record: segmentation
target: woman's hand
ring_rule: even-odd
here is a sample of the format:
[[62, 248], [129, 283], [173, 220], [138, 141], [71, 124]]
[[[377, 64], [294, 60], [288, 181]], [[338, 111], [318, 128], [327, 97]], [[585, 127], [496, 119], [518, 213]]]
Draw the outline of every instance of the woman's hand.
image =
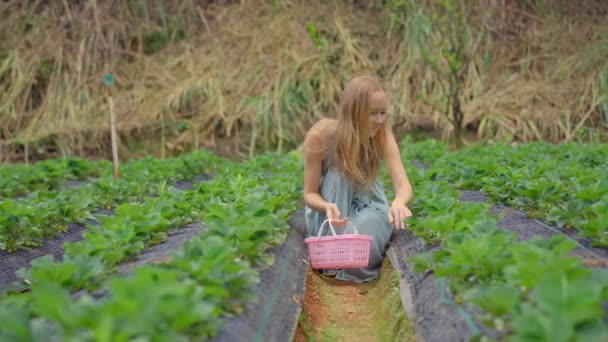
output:
[[407, 217], [411, 217], [412, 214], [409, 208], [402, 204], [393, 203], [389, 211], [389, 223], [393, 224], [396, 229], [403, 229], [407, 226], [404, 221]]
[[348, 218], [340, 219], [341, 214], [337, 206], [333, 203], [327, 203], [325, 206], [325, 211], [327, 219], [331, 220], [330, 223], [334, 226], [342, 227], [343, 226], [347, 224], [348, 220]]

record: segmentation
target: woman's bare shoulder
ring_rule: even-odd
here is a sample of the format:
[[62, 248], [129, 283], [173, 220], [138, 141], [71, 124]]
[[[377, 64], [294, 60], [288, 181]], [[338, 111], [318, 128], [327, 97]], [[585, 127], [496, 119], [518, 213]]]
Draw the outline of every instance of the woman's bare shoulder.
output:
[[304, 147], [307, 151], [312, 152], [321, 152], [326, 150], [327, 144], [328, 139], [335, 135], [337, 124], [337, 120], [333, 119], [322, 119], [313, 124], [313, 125], [306, 134], [306, 137], [304, 143]]

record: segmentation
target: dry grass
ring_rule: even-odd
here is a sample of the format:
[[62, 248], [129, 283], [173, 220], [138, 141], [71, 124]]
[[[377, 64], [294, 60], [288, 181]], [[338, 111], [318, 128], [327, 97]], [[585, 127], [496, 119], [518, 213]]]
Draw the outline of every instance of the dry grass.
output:
[[[465, 125], [476, 133], [476, 139], [487, 140], [509, 140], [526, 141], [543, 139], [555, 142], [570, 141], [579, 137], [580, 130], [595, 131], [607, 136], [608, 123], [606, 109], [608, 98], [608, 84], [602, 80], [608, 76], [608, 26], [604, 14], [608, 15], [608, 4], [591, 1], [580, 2], [578, 8], [569, 8], [567, 2], [553, 1], [553, 5], [564, 13], [558, 15], [545, 8], [545, 14], [541, 16], [529, 12], [515, 4], [494, 7], [498, 14], [483, 26], [492, 34], [482, 48], [482, 53], [472, 63], [465, 78], [462, 103], [465, 114]], [[437, 83], [441, 82], [416, 62], [421, 59], [414, 53], [405, 54], [405, 62], [397, 73], [402, 80], [411, 79], [411, 96], [406, 100], [415, 105], [410, 122], [410, 128], [425, 122], [435, 128], [442, 128], [446, 139], [453, 132], [446, 118], [439, 115], [445, 102]]]
[[608, 89], [601, 85], [601, 75], [608, 72], [608, 24], [581, 18], [564, 18], [549, 16], [543, 18], [528, 16], [529, 22], [517, 39], [494, 45], [492, 52], [495, 60], [485, 73], [484, 81], [471, 88], [472, 93], [478, 94], [477, 100], [468, 101], [465, 108], [470, 123], [479, 120], [478, 138], [506, 134], [523, 141], [544, 139], [557, 142], [574, 140], [581, 128], [606, 130], [608, 122], [600, 119], [601, 111], [600, 104], [608, 99]]
[[[404, 31], [387, 32], [386, 13], [376, 8], [362, 8], [351, 1], [243, 1], [230, 5], [203, 5], [193, 1], [105, 1], [53, 2], [13, 0], [0, 4], [0, 47], [0, 144], [3, 152], [20, 150], [25, 142], [35, 147], [49, 142], [62, 154], [86, 154], [108, 151], [109, 124], [101, 78], [106, 71], [118, 76], [114, 102], [123, 143], [148, 135], [156, 137], [152, 149], [157, 154], [214, 145], [227, 136], [243, 154], [252, 154], [260, 150], [285, 150], [297, 145], [312, 121], [335, 113], [343, 82], [357, 73], [376, 73], [384, 79], [392, 99], [394, 120], [401, 130], [441, 129], [447, 137], [451, 129], [438, 109], [442, 97], [436, 76], [425, 67]], [[492, 60], [477, 58], [467, 74], [463, 101], [466, 124], [482, 139], [501, 139], [566, 141], [576, 139], [580, 128], [606, 133], [608, 101], [608, 23], [598, 19], [597, 11], [589, 14], [580, 10], [573, 15], [533, 14], [504, 2], [490, 31], [494, 33], [482, 48]], [[158, 51], [149, 51], [153, 43], [165, 44], [164, 39], [174, 41]], [[171, 18], [184, 18], [179, 23]]]

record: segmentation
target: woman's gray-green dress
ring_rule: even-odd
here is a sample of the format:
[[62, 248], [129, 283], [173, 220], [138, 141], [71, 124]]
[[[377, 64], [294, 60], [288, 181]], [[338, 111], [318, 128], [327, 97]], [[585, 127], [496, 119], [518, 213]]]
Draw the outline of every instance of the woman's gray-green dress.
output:
[[[326, 146], [326, 154], [323, 162], [320, 186], [320, 194], [325, 201], [336, 204], [343, 217], [348, 217], [350, 222], [355, 226], [360, 234], [373, 236], [370, 248], [369, 266], [367, 268], [338, 270], [335, 279], [360, 283], [373, 280], [378, 277], [388, 242], [392, 233], [392, 226], [387, 219], [390, 206], [379, 178], [376, 180], [372, 188], [367, 192], [358, 191], [355, 185], [338, 171], [335, 162], [335, 144], [332, 138]], [[305, 206], [305, 216], [308, 236], [317, 236], [320, 226], [326, 219], [326, 214]], [[345, 231], [352, 232], [348, 225], [344, 228], [336, 228], [336, 234], [341, 234]], [[326, 224], [323, 228], [322, 236], [332, 234]], [[323, 274], [332, 274], [330, 270], [324, 270]]]

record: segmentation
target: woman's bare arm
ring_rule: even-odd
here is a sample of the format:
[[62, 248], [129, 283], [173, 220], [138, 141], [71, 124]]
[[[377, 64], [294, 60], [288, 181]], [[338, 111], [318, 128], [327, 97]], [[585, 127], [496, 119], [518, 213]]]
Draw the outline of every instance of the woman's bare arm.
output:
[[308, 136], [304, 143], [304, 202], [310, 207], [325, 214], [327, 203], [319, 194], [319, 190], [322, 168], [322, 163], [324, 156], [324, 146], [321, 134], [315, 133]]
[[406, 206], [413, 195], [413, 190], [408, 178], [401, 159], [398, 145], [393, 135], [390, 131], [387, 131], [387, 136], [386, 136], [384, 152], [385, 163], [389, 172], [395, 192], [395, 198], [393, 202], [402, 205]]
[[392, 203], [388, 214], [389, 222], [394, 225], [396, 229], [404, 229], [406, 226], [404, 219], [413, 215], [407, 205], [413, 195], [413, 190], [405, 171], [401, 159], [398, 145], [392, 133], [388, 129], [384, 149], [384, 153], [385, 163], [389, 172], [395, 191], [395, 198]]
[[325, 214], [328, 219], [331, 219], [334, 225], [340, 227], [348, 223], [348, 217], [341, 218], [342, 214], [336, 204], [325, 201], [319, 193], [322, 169], [322, 163], [325, 156], [325, 146], [322, 137], [319, 133], [314, 133], [308, 136], [304, 144], [304, 201], [309, 207]]

